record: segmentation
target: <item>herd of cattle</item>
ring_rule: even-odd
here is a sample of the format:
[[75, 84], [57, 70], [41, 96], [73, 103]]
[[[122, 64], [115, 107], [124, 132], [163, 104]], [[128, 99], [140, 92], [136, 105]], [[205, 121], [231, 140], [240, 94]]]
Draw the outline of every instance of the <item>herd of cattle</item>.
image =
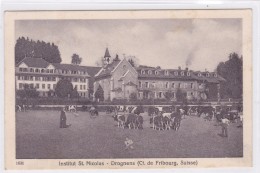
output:
[[[207, 106], [180, 106], [162, 107], [158, 107], [150, 106], [147, 111], [150, 118], [150, 124], [152, 124], [152, 128], [156, 130], [168, 130], [172, 129], [176, 131], [180, 128], [181, 120], [187, 116], [194, 116], [203, 117], [206, 121], [210, 121], [214, 118], [219, 122], [221, 122], [221, 119], [226, 118], [233, 122], [238, 120], [242, 121], [243, 117], [241, 108], [237, 107], [235, 110], [230, 107], [223, 107], [217, 106], [219, 107]], [[114, 113], [113, 117], [116, 122], [117, 120], [117, 126], [120, 128], [139, 129], [143, 129], [143, 118], [141, 114], [144, 112], [142, 107], [128, 106], [116, 106], [114, 107], [109, 107], [106, 112], [109, 113]]]
[[[214, 118], [219, 122], [221, 122], [221, 119], [226, 118], [233, 122], [239, 120], [242, 122], [243, 118], [241, 106], [236, 108], [219, 106], [198, 106], [192, 105], [194, 106], [163, 106], [165, 107], [159, 106], [149, 106], [146, 110], [150, 118], [150, 124], [152, 124], [152, 128], [156, 130], [168, 130], [172, 129], [176, 131], [180, 128], [181, 123], [182, 119], [186, 116], [192, 116], [203, 117], [206, 121], [210, 121]], [[144, 108], [141, 106], [106, 106], [106, 114], [112, 114], [113, 119], [117, 122], [117, 126], [120, 128], [139, 129], [143, 129], [143, 125], [144, 121], [143, 117], [141, 113], [144, 113]], [[93, 106], [88, 107], [83, 105], [82, 110], [88, 110], [91, 116], [97, 117], [99, 111], [97, 107]], [[70, 112], [77, 112], [77, 107], [74, 105], [68, 105], [64, 108]], [[28, 106], [22, 105], [17, 105], [16, 110], [19, 111], [26, 111], [28, 108]]]

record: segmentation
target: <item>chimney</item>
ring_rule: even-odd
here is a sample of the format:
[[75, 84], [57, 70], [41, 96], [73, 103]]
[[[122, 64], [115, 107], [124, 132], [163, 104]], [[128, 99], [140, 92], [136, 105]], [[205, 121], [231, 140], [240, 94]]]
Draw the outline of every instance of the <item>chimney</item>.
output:
[[181, 66], [178, 66], [178, 70], [181, 70]]
[[186, 67], [185, 70], [188, 71], [188, 67]]

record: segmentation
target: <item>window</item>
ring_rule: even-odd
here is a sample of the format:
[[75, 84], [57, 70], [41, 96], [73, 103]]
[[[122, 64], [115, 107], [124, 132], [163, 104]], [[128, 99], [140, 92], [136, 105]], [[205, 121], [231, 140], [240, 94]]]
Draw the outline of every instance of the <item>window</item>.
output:
[[43, 70], [42, 68], [41, 73], [44, 73], [44, 69]]
[[143, 70], [142, 69], [141, 74], [145, 74], [145, 70]]
[[176, 70], [174, 73], [175, 76], [178, 76], [178, 72]]
[[155, 74], [158, 75], [160, 73], [157, 71], [155, 71]]
[[169, 82], [166, 82], [165, 87], [166, 88], [170, 87], [169, 86]]
[[198, 73], [198, 76], [201, 77], [201, 73]]
[[75, 87], [76, 91], [78, 88], [76, 84]]
[[148, 74], [151, 75], [152, 73], [151, 69], [150, 71], [149, 69]]
[[187, 76], [190, 76], [190, 72], [187, 72]]
[[148, 88], [149, 84], [148, 82], [145, 82], [145, 87]]
[[24, 80], [29, 80], [29, 76], [24, 76]]
[[49, 73], [49, 69], [46, 69], [46, 73]]
[[77, 78], [73, 78], [73, 82], [77, 82], [79, 80]]
[[172, 88], [175, 88], [175, 83], [172, 83]]
[[80, 90], [82, 90], [82, 85], [80, 85]]
[[207, 73], [206, 76], [209, 77], [209, 73]]
[[33, 76], [30, 76], [30, 81], [33, 81]]
[[169, 75], [169, 73], [166, 69], [165, 74], [165, 75]]
[[23, 68], [19, 68], [19, 71], [22, 72], [23, 70]]
[[217, 77], [217, 74], [215, 72], [214, 77]]
[[172, 94], [173, 99], [174, 98], [176, 98], [176, 95], [174, 91]]
[[52, 77], [52, 81], [56, 81], [56, 77]]
[[22, 89], [23, 88], [23, 84], [21, 83], [19, 83], [19, 89]]
[[45, 84], [42, 84], [42, 89], [45, 89]]
[[183, 87], [182, 86], [180, 82], [179, 84], [179, 88]]
[[35, 69], [35, 72], [38, 73], [39, 73], [39, 69]]
[[32, 84], [29, 85], [30, 89], [33, 89], [34, 85]]
[[192, 95], [190, 96], [193, 96], [193, 92], [189, 93]]
[[139, 81], [139, 88], [142, 88], [142, 83], [143, 82]]
[[39, 89], [39, 84], [37, 83], [36, 85], [36, 89]]
[[194, 86], [192, 82], [191, 85], [192, 90]]
[[50, 84], [47, 85], [49, 90], [50, 88], [51, 90]]
[[159, 92], [159, 96], [158, 94], [159, 98], [162, 98], [162, 92]]
[[54, 70], [52, 69], [51, 68], [50, 73], [54, 73]]
[[182, 70], [181, 75], [182, 76], [184, 76], [184, 72]]
[[86, 85], [83, 85], [83, 90], [86, 90]]
[[30, 72], [34, 72], [34, 69], [32, 68], [30, 68]]

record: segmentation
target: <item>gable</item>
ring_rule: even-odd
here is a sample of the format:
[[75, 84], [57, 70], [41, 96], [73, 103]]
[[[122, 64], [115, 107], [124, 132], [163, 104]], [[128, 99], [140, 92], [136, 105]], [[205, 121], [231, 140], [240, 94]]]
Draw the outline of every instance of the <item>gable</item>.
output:
[[131, 73], [136, 73], [137, 75], [137, 72], [128, 61], [124, 58], [115, 68], [112, 72], [113, 73], [117, 72], [115, 71], [120, 71], [122, 73], [126, 73], [128, 69]]
[[51, 64], [46, 68], [49, 69], [55, 69], [55, 67]]
[[28, 66], [23, 62], [17, 67], [24, 68], [28, 68]]

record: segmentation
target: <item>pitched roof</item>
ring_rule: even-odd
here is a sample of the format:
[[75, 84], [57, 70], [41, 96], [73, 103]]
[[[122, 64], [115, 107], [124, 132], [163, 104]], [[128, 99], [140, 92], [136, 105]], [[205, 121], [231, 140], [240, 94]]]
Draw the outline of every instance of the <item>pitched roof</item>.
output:
[[111, 64], [107, 64], [106, 66], [101, 69], [102, 70], [98, 75], [97, 77], [102, 77], [109, 76], [111, 73], [117, 66], [121, 61], [112, 61], [112, 63]]
[[18, 66], [22, 63], [24, 63], [29, 67], [41, 68], [45, 68], [51, 63], [49, 63], [43, 59], [41, 58], [37, 58], [27, 57], [23, 59], [23, 60], [19, 62], [17, 66]]
[[92, 77], [94, 77], [99, 71], [102, 67], [88, 66], [84, 66], [82, 67], [86, 68], [88, 74]]

